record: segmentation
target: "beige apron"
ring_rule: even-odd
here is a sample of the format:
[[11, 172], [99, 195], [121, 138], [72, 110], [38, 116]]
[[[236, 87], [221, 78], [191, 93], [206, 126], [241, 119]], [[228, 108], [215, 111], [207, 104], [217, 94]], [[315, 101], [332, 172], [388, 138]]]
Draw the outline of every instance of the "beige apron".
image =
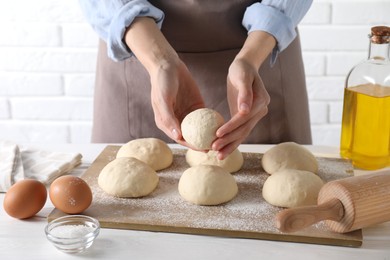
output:
[[[256, 1], [220, 0], [180, 0], [149, 1], [157, 7], [164, 11], [165, 15], [162, 31], [168, 40], [188, 67], [199, 87], [207, 107], [217, 110], [228, 120], [230, 116], [226, 95], [226, 80], [228, 68], [243, 44], [247, 34], [245, 29], [241, 24], [245, 8]], [[135, 57], [130, 58], [122, 62], [115, 62], [107, 57], [107, 51], [105, 43], [101, 41], [99, 47], [94, 104], [94, 116], [92, 142], [123, 143], [133, 139], [147, 137], [156, 137], [168, 142], [172, 142], [156, 125], [150, 99], [150, 79], [148, 73]], [[271, 98], [268, 114], [258, 123], [244, 143], [278, 143], [286, 141], [293, 141], [303, 144], [311, 144], [311, 136], [306, 85], [300, 46], [299, 36], [279, 56], [275, 64], [271, 68], [269, 58], [264, 62], [259, 71], [260, 75]]]

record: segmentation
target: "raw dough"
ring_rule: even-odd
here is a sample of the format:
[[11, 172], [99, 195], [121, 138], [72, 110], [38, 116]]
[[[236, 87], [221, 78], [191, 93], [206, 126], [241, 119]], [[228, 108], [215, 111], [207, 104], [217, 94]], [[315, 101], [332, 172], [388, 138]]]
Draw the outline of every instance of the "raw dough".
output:
[[292, 142], [286, 142], [277, 145], [265, 152], [263, 156], [261, 161], [263, 168], [267, 173], [272, 174], [275, 172], [285, 169], [294, 169], [298, 170], [309, 171], [313, 173], [317, 173], [318, 169], [318, 164], [317, 160], [313, 154], [308, 150], [304, 147], [296, 143]]
[[206, 153], [189, 149], [186, 154], [186, 159], [187, 163], [191, 166], [204, 165], [213, 165], [221, 167], [225, 169], [231, 173], [233, 173], [241, 169], [244, 161], [242, 153], [236, 148], [228, 157], [223, 160], [219, 160], [217, 157], [218, 152], [216, 151], [210, 150]]
[[316, 205], [319, 192], [324, 183], [319, 176], [307, 171], [303, 171], [290, 169], [286, 169], [281, 171], [276, 172], [268, 177], [263, 186], [262, 195], [265, 200], [272, 205], [280, 207], [294, 207], [308, 205]]
[[202, 108], [194, 111], [188, 114], [183, 120], [181, 124], [181, 129], [184, 140], [195, 148], [199, 150], [207, 150], [211, 149], [211, 144], [216, 138], [216, 132], [219, 127], [223, 125], [224, 119], [217, 111], [207, 108]]
[[119, 197], [140, 197], [148, 195], [156, 188], [159, 181], [159, 177], [153, 169], [145, 163], [133, 157], [123, 157], [121, 158], [116, 158], [104, 167], [98, 177], [98, 185], [108, 194]]
[[164, 169], [168, 167], [172, 164], [173, 158], [172, 151], [165, 142], [159, 139], [155, 138], [142, 138], [133, 140], [125, 144], [121, 147], [117, 153], [116, 157], [133, 157], [138, 159], [146, 163], [156, 171]]
[[198, 165], [185, 170], [180, 178], [178, 187], [180, 195], [186, 200], [197, 205], [218, 205], [229, 201], [235, 197], [238, 191], [238, 187], [234, 178], [229, 172], [218, 166], [204, 165]]

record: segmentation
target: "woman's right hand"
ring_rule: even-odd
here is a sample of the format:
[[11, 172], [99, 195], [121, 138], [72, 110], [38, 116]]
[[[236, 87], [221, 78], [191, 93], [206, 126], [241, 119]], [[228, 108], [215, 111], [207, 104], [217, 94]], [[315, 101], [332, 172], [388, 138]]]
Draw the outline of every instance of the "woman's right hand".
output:
[[187, 114], [196, 109], [204, 107], [204, 103], [200, 92], [187, 67], [181, 60], [176, 52], [168, 42], [152, 18], [146, 17], [137, 17], [127, 29], [125, 35], [125, 41], [130, 49], [147, 70], [150, 76], [152, 89], [151, 90], [151, 100], [157, 127], [167, 135], [178, 143], [191, 148], [189, 144], [184, 141], [182, 137], [180, 123]]
[[160, 129], [179, 144], [192, 148], [182, 137], [180, 124], [186, 115], [196, 109], [204, 107], [204, 102], [199, 90], [199, 89], [186, 66], [179, 58], [173, 60], [170, 62], [165, 62], [150, 72], [151, 82], [151, 100], [155, 118], [155, 121], [159, 129]]

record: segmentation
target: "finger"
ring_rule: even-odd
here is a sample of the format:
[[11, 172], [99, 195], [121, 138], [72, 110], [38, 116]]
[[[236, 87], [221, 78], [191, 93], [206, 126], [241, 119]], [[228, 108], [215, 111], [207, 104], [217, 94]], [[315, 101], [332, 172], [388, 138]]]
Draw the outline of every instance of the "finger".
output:
[[176, 141], [182, 139], [182, 135], [179, 120], [177, 119], [173, 110], [173, 105], [172, 108], [165, 102], [152, 102], [152, 106], [154, 111], [155, 116], [155, 120], [157, 127], [161, 130], [168, 136], [172, 139]]
[[244, 116], [240, 114], [236, 114], [228, 121], [218, 129], [217, 128], [216, 134], [218, 138], [220, 138], [231, 132], [235, 129], [236, 129], [249, 120], [250, 116], [249, 115], [245, 116]]
[[199, 149], [190, 144], [183, 139], [178, 140], [176, 141], [177, 143], [190, 149], [196, 151], [207, 153], [210, 150], [205, 150]]
[[243, 115], [249, 114], [251, 112], [253, 99], [252, 84], [249, 82], [243, 82], [243, 84], [239, 84], [238, 86], [237, 107], [239, 113]]
[[234, 142], [239, 141], [239, 143], [243, 142], [250, 133], [257, 123], [262, 117], [262, 116], [258, 114], [247, 122], [239, 127], [233, 130], [233, 131], [221, 138], [218, 138], [212, 145], [212, 149], [218, 151], [222, 150], [223, 148], [229, 144]]
[[177, 142], [184, 139], [182, 139], [182, 135], [179, 124], [176, 122], [178, 122], [177, 119], [169, 122], [165, 123], [158, 124], [158, 127], [168, 136], [173, 140]]
[[234, 150], [238, 148], [238, 146], [242, 143], [238, 140], [234, 142], [229, 144], [222, 149], [218, 151], [217, 156], [217, 157], [219, 160], [223, 160], [227, 158]]
[[253, 107], [252, 111], [248, 114], [238, 113], [234, 114], [232, 118], [222, 126], [218, 129], [216, 133], [218, 138], [220, 138], [229, 133], [243, 124], [251, 118], [257, 114], [259, 114], [261, 118], [265, 116], [268, 112], [268, 106], [270, 99], [268, 92], [263, 88], [261, 88], [262, 82], [260, 78], [255, 78], [254, 86], [253, 88], [253, 92], [251, 92], [252, 98], [256, 99], [256, 106]]
[[238, 113], [245, 114], [249, 113], [252, 107], [253, 100], [252, 85], [252, 80], [247, 75], [243, 74], [238, 77], [234, 77], [232, 78], [228, 77], [227, 81], [228, 87], [229, 85], [228, 92], [228, 96], [235, 97], [237, 98], [228, 101], [236, 105], [232, 108], [231, 113]]
[[254, 111], [251, 114], [244, 116], [240, 114], [235, 115], [227, 122], [218, 129], [217, 130], [216, 134], [218, 138], [221, 138], [237, 129], [248, 122], [254, 118], [258, 119], [256, 120], [258, 121], [268, 113], [268, 109], [267, 107], [263, 107], [258, 111]]
[[266, 89], [265, 88], [263, 83], [260, 77], [256, 77], [253, 86], [253, 98], [256, 99], [259, 104], [259, 108], [260, 107], [268, 106], [270, 102], [270, 97]]

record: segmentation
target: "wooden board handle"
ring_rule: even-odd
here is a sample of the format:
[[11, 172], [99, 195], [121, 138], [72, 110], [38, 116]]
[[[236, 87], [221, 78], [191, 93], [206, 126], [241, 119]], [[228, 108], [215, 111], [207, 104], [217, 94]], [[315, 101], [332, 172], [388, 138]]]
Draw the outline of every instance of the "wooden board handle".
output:
[[276, 219], [276, 225], [279, 230], [286, 233], [293, 232], [297, 231], [321, 221], [326, 220], [330, 220], [339, 221], [343, 218], [344, 214], [344, 208], [340, 200], [334, 198], [320, 205], [316, 206], [310, 206], [294, 208], [287, 209], [282, 211], [277, 214]]

